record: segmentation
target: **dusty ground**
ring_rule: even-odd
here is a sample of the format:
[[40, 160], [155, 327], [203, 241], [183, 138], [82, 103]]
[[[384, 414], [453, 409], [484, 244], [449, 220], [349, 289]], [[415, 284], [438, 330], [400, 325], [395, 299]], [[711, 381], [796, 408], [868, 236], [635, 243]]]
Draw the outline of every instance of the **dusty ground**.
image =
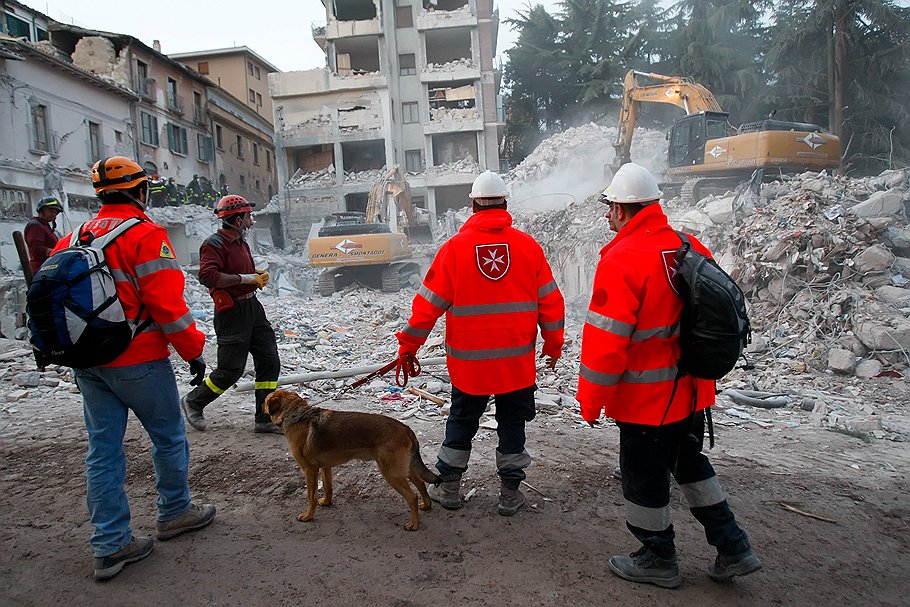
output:
[[[496, 515], [497, 482], [493, 462], [495, 432], [480, 431], [463, 491], [476, 490], [464, 509], [453, 513], [437, 506], [423, 515], [419, 531], [405, 532], [406, 506], [369, 463], [353, 462], [336, 470], [334, 507], [318, 509], [314, 523], [299, 523], [294, 518], [305, 505], [305, 486], [281, 436], [252, 434], [252, 395], [229, 392], [210, 411], [211, 426], [205, 434], [190, 430], [191, 454], [190, 478], [194, 499], [216, 504], [220, 513], [210, 528], [157, 545], [152, 555], [105, 584], [92, 582], [84, 493], [85, 436], [79, 395], [58, 389], [50, 399], [26, 399], [4, 409], [0, 435], [0, 605], [111, 605], [116, 604], [267, 605], [599, 605], [606, 604], [717, 605], [906, 605], [910, 564], [910, 488], [906, 442], [871, 441], [810, 427], [718, 426], [718, 444], [711, 456], [739, 520], [749, 531], [766, 567], [760, 572], [729, 585], [714, 584], [704, 572], [713, 554], [678, 494], [672, 499], [684, 585], [675, 591], [633, 584], [614, 577], [605, 566], [609, 556], [637, 548], [624, 526], [620, 483], [612, 476], [617, 463], [618, 432], [611, 425], [591, 430], [567, 410], [542, 413], [529, 426], [529, 449], [535, 458], [528, 477], [529, 508], [510, 519]], [[137, 535], [150, 535], [154, 529], [154, 480], [147, 437], [133, 418], [125, 441], [129, 464], [127, 485]], [[418, 433], [425, 462], [433, 463], [445, 422], [428, 404], [415, 413], [412, 405], [382, 403], [383, 411], [400, 416], [408, 409], [407, 423]], [[377, 410], [377, 399], [359, 397], [325, 404], [344, 409]], [[784, 510], [782, 502], [837, 522], [825, 522]]]

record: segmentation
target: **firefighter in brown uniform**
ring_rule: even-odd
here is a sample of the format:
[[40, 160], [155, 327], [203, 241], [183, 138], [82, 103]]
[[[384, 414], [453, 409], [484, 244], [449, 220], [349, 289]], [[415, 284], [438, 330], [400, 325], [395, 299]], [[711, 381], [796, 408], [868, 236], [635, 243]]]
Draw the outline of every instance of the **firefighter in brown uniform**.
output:
[[254, 433], [282, 433], [262, 410], [265, 397], [276, 389], [280, 365], [275, 335], [262, 306], [255, 296], [255, 291], [265, 287], [269, 279], [267, 271], [256, 270], [249, 247], [243, 238], [253, 223], [251, 215], [254, 204], [237, 195], [229, 195], [220, 199], [214, 211], [222, 221], [222, 227], [205, 241], [200, 248], [199, 281], [208, 288], [215, 304], [214, 326], [217, 338], [217, 367], [205, 380], [182, 399], [182, 406], [188, 422], [195, 430], [204, 431], [207, 425], [203, 412], [204, 407], [216, 399], [240, 378], [244, 371], [248, 354], [252, 354], [255, 370], [255, 397], [256, 401]]

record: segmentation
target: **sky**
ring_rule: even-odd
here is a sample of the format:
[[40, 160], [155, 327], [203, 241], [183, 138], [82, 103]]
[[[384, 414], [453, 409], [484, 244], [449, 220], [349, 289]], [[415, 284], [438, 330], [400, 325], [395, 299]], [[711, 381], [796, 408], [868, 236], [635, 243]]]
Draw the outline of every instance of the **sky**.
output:
[[[92, 29], [131, 35], [149, 46], [156, 40], [160, 41], [163, 53], [167, 54], [241, 46], [246, 46], [283, 71], [301, 70], [324, 67], [325, 55], [312, 39], [311, 23], [325, 23], [325, 8], [320, 0], [259, 0], [254, 3], [235, 0], [210, 1], [150, 0], [143, 2], [124, 0], [115, 4], [116, 8], [98, 8], [105, 5], [95, 0], [19, 0], [23, 4], [40, 11], [58, 21]], [[503, 51], [514, 43], [516, 37], [503, 22], [527, 5], [527, 0], [496, 0], [500, 16], [498, 55], [504, 59]], [[556, 0], [541, 0], [537, 2], [552, 10]]]

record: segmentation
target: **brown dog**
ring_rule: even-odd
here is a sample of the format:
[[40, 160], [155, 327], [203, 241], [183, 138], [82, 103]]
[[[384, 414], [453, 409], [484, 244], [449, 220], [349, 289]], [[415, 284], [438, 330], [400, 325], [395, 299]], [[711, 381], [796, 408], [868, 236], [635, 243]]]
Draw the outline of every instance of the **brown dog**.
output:
[[317, 502], [321, 506], [330, 506], [332, 499], [332, 468], [354, 459], [376, 461], [380, 472], [389, 485], [404, 497], [410, 509], [411, 518], [404, 528], [415, 531], [419, 526], [418, 502], [409, 481], [417, 487], [421, 496], [420, 510], [429, 510], [432, 505], [424, 482], [436, 484], [441, 479], [426, 467], [421, 458], [418, 441], [413, 431], [406, 425], [392, 418], [377, 414], [336, 411], [311, 406], [306, 399], [290, 391], [279, 390], [270, 394], [265, 401], [263, 408], [275, 424], [283, 428], [291, 453], [305, 474], [307, 489], [307, 510], [297, 515], [298, 521], [311, 521], [315, 515], [318, 472], [322, 471], [324, 496]]

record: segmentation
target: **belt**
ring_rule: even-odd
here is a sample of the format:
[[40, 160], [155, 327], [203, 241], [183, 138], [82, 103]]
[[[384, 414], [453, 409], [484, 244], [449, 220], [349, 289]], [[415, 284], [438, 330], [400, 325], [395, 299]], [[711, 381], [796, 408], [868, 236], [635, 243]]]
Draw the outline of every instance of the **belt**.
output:
[[255, 292], [251, 292], [243, 295], [236, 296], [235, 299], [240, 300], [246, 300], [255, 297]]

